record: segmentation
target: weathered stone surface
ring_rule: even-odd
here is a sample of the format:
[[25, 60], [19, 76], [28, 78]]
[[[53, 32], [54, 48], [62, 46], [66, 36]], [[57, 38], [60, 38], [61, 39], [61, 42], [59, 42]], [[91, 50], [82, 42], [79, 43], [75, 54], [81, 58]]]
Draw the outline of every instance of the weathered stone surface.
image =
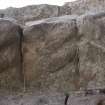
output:
[[6, 104], [11, 105], [64, 105], [64, 98], [65, 98], [63, 94], [57, 93], [53, 92], [55, 93], [50, 93], [52, 92], [48, 93], [27, 93], [23, 94], [21, 93], [17, 95], [15, 94], [16, 95], [8, 94], [3, 95], [5, 94], [0, 94], [0, 105], [8, 105]]
[[105, 96], [103, 95], [92, 95], [94, 96], [90, 95], [89, 96], [85, 96], [73, 97], [69, 98], [68, 103], [68, 105], [104, 105], [105, 103]]
[[78, 33], [81, 37], [81, 39], [79, 43], [78, 43], [80, 47], [80, 73], [81, 77], [80, 82], [81, 85], [85, 85], [82, 87], [91, 87], [95, 88], [100, 87], [104, 87], [105, 85], [105, 76], [104, 78], [105, 73], [104, 68], [105, 70], [105, 63], [104, 65], [105, 57], [104, 59], [105, 53], [105, 47], [104, 39], [105, 41], [104, 35], [105, 31], [104, 30], [105, 26], [104, 19], [105, 16], [104, 13], [100, 13], [96, 14], [90, 14], [79, 17], [77, 22], [78, 24]]
[[4, 17], [10, 17], [15, 19], [18, 20], [19, 23], [24, 24], [26, 21], [39, 20], [43, 18], [54, 17], [54, 16], [58, 16], [58, 6], [49, 5], [45, 4], [41, 4], [43, 5], [37, 5], [29, 6], [21, 8], [8, 8], [5, 10], [1, 10], [0, 12], [1, 14], [4, 13]]
[[[54, 17], [60, 16], [65, 14], [66, 15], [70, 14], [71, 12], [69, 7], [65, 6], [64, 7], [62, 6], [51, 5], [43, 4], [41, 5], [36, 5], [28, 6], [20, 8], [12, 8], [12, 7], [2, 10], [0, 10], [0, 17], [3, 17], [1, 16], [6, 17], [13, 18], [17, 20], [18, 22], [19, 23], [24, 25], [24, 23], [29, 21], [38, 20], [45, 18]], [[3, 15], [4, 13], [4, 16]]]
[[[50, 91], [50, 93], [33, 93], [35, 92], [31, 93], [24, 93], [26, 94], [21, 93], [17, 95], [18, 94], [3, 94], [5, 93], [1, 94], [0, 95], [0, 105], [8, 105], [6, 104], [11, 105], [64, 105], [65, 97], [65, 95], [61, 93], [53, 92]], [[93, 95], [83, 96], [79, 95], [81, 96], [74, 96], [70, 95], [68, 100], [67, 105], [105, 105], [105, 95], [101, 94], [96, 94], [98, 95]]]
[[86, 12], [86, 14], [90, 12], [95, 13], [102, 12], [100, 11], [105, 11], [105, 0], [78, 0], [71, 2], [67, 2], [64, 6], [72, 8], [71, 9], [71, 14], [79, 14], [77, 15], [85, 14]]
[[44, 88], [53, 88], [66, 91], [66, 87], [68, 89], [74, 86], [73, 81], [73, 75], [75, 74], [73, 63], [74, 58], [76, 49], [76, 40], [78, 40], [77, 36], [78, 30], [77, 31], [75, 16], [73, 17], [69, 16], [66, 16], [62, 17], [54, 18], [44, 19], [46, 20], [30, 23], [28, 25], [24, 30], [24, 39], [23, 46], [24, 64], [24, 68], [26, 79], [27, 84], [33, 86], [33, 87]]
[[[25, 24], [23, 23], [30, 21], [39, 20], [44, 18], [55, 17], [65, 15], [69, 15], [74, 14], [81, 15], [86, 13], [86, 14], [90, 12], [93, 13], [97, 13], [103, 11], [105, 11], [105, 0], [77, 0], [73, 2], [68, 2], [64, 5], [63, 6], [49, 5], [48, 4], [36, 5], [28, 6], [20, 8], [12, 8], [12, 7], [2, 10], [0, 10], [0, 17], [7, 17], [13, 18], [19, 21], [17, 22], [23, 25]], [[4, 16], [3, 15], [4, 13]]]
[[[0, 28], [1, 38], [0, 42], [1, 52], [1, 58], [0, 65], [1, 78], [5, 78], [3, 76], [8, 75], [2, 71], [7, 71], [11, 70], [10, 77], [14, 72], [13, 76], [17, 78], [15, 75], [16, 73], [20, 73], [18, 76], [23, 77], [23, 76], [20, 76], [22, 70], [25, 73], [24, 80], [26, 86], [33, 87], [40, 89], [50, 89], [61, 90], [65, 91], [78, 89], [83, 88], [90, 88], [105, 87], [105, 71], [104, 73], [105, 65], [105, 57], [104, 59], [105, 53], [105, 29], [104, 31], [105, 26], [105, 22], [104, 1], [95, 0], [94, 2], [89, 0], [85, 1], [81, 0], [73, 3], [68, 4], [64, 6], [59, 7], [61, 6], [42, 5], [25, 7], [18, 9], [15, 8], [4, 10], [5, 16], [10, 17], [17, 19], [20, 23], [25, 24], [24, 29], [24, 41], [20, 41], [20, 37], [19, 26], [10, 22], [7, 24], [3, 24], [5, 23], [2, 18], [0, 22], [2, 23]], [[24, 44], [23, 45], [23, 52], [21, 52], [20, 43]], [[11, 55], [11, 57], [5, 56], [5, 51], [7, 55]], [[77, 15], [69, 15], [67, 14], [79, 14]], [[43, 20], [36, 21], [32, 21], [40, 19]], [[20, 68], [22, 64], [23, 68], [21, 70]], [[22, 55], [20, 59], [20, 51]], [[3, 79], [2, 83], [6, 80]], [[8, 58], [10, 60], [4, 60]], [[101, 6], [102, 2], [104, 4]], [[60, 16], [65, 14], [65, 16]], [[6, 30], [4, 33], [4, 28]], [[15, 58], [17, 60], [14, 62]], [[42, 19], [43, 18], [48, 18], [46, 19]], [[21, 60], [22, 57], [23, 63]], [[3, 15], [0, 16], [3, 17]], [[13, 68], [13, 72], [12, 69], [10, 69]], [[9, 85], [12, 86], [12, 84]], [[83, 6], [82, 4], [83, 1]]]
[[[105, 24], [104, 23], [104, 12], [99, 12], [101, 13], [83, 15], [79, 17], [77, 16], [68, 16], [53, 18], [51, 18], [39, 21], [28, 22], [26, 27], [24, 30], [24, 44], [23, 42], [24, 67], [26, 78], [27, 84], [32, 86], [39, 87], [43, 87], [59, 89], [59, 88], [64, 91], [74, 89], [86, 88], [90, 88], [105, 87], [105, 82], [104, 84], [105, 79], [104, 75], [105, 75], [104, 69], [105, 69], [104, 63], [105, 59], [104, 58], [105, 54], [104, 31]], [[75, 62], [76, 59], [78, 62], [78, 58], [75, 59], [77, 48], [79, 48], [78, 57], [79, 55], [79, 67], [78, 66]]]
[[21, 33], [20, 35], [21, 30], [19, 26], [8, 20], [0, 19], [0, 88], [5, 88], [10, 89], [14, 88], [14, 89], [20, 86], [20, 81], [23, 76], [22, 77], [21, 64], [21, 55], [20, 51], [21, 47], [20, 49], [21, 37]]

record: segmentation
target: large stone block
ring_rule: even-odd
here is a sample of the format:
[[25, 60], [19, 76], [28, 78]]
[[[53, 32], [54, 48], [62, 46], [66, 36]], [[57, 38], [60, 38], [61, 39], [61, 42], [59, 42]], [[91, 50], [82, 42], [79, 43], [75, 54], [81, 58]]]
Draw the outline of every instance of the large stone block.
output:
[[[85, 88], [96, 88], [100, 87], [105, 86], [105, 82], [104, 84], [105, 79], [104, 74], [105, 76], [104, 68], [105, 68], [104, 64], [105, 58], [104, 60], [105, 53], [104, 32], [105, 34], [104, 27], [105, 29], [104, 16], [105, 16], [104, 12], [99, 12], [101, 13], [83, 15], [79, 17], [75, 16], [68, 16], [53, 18], [51, 18], [39, 21], [28, 22], [26, 27], [24, 30], [23, 54], [24, 56], [24, 67], [27, 84], [28, 85], [34, 86], [39, 88], [40, 87], [46, 87], [58, 89], [59, 88], [62, 90], [67, 90]], [[77, 49], [79, 50], [77, 56], [76, 53], [77, 53]], [[76, 55], [77, 57], [79, 57], [75, 59]]]
[[65, 17], [51, 18], [39, 21], [33, 22], [28, 23], [23, 33], [24, 33], [23, 51], [24, 59], [24, 68], [26, 80], [26, 84], [29, 86], [41, 88], [48, 88], [62, 90], [72, 89], [74, 88], [74, 84], [73, 82], [75, 73], [73, 61], [74, 59], [76, 48], [76, 42], [78, 39], [78, 34], [77, 36], [78, 31], [76, 26], [76, 22], [75, 17], [67, 16], [63, 16]]
[[21, 82], [19, 81], [21, 81], [23, 76], [22, 77], [22, 73], [21, 66], [22, 68], [21, 62], [22, 64], [21, 59], [21, 51], [20, 53], [21, 47], [21, 32], [22, 32], [20, 27], [12, 22], [8, 20], [2, 19], [0, 19], [0, 88], [14, 89], [20, 86]]
[[80, 42], [78, 43], [80, 50], [80, 82], [80, 87], [90, 88], [94, 88], [103, 87], [105, 86], [105, 54], [105, 29], [105, 24], [104, 19], [105, 16], [103, 12], [100, 13], [94, 14], [95, 13], [91, 14], [84, 15], [79, 17], [77, 21], [78, 27], [78, 34], [81, 38], [80, 37]]

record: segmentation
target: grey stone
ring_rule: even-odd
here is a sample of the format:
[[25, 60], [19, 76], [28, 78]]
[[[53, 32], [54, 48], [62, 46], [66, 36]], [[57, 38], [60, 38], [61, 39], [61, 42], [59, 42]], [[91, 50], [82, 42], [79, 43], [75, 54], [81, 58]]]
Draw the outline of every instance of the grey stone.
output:
[[93, 13], [97, 13], [102, 11], [105, 12], [105, 0], [76, 0], [76, 1], [64, 3], [66, 4], [64, 6], [72, 8], [71, 9], [71, 14], [76, 14], [80, 15], [91, 12]]
[[0, 19], [0, 88], [15, 89], [19, 88], [20, 85], [18, 85], [22, 83], [20, 82], [22, 77], [21, 64], [21, 58], [20, 49], [21, 37], [21, 33], [20, 35], [21, 28], [16, 24], [8, 20], [2, 19]]
[[37, 87], [41, 89], [45, 88], [45, 89], [49, 88], [59, 90], [66, 90], [66, 88], [70, 88], [73, 86], [70, 81], [72, 81], [73, 72], [74, 68], [72, 63], [75, 55], [76, 47], [76, 43], [78, 31], [76, 25], [76, 23], [75, 16], [71, 17], [72, 16], [64, 16], [62, 17], [52, 18], [46, 19], [42, 21], [36, 21], [28, 24], [25, 28], [23, 32], [24, 36], [23, 48], [24, 62], [24, 70], [26, 73], [26, 78], [27, 84], [33, 86], [33, 87]]
[[[42, 20], [40, 21], [36, 21], [28, 22], [24, 30], [23, 54], [24, 56], [24, 68], [26, 72], [26, 80], [28, 85], [34, 86], [40, 88], [59, 89], [64, 90], [62, 91], [73, 90], [83, 88], [88, 88], [92, 87], [94, 88], [101, 87], [99, 86], [103, 87], [105, 86], [104, 81], [105, 80], [104, 75], [105, 74], [104, 69], [104, 62], [105, 50], [104, 45], [105, 47], [104, 40], [104, 26], [105, 28], [104, 19], [104, 14], [105, 13], [101, 12], [100, 13], [88, 14], [80, 16], [74, 15], [75, 16], [68, 15], [60, 17], [56, 17]], [[74, 63], [75, 59], [77, 48], [79, 48], [79, 71], [77, 71], [78, 67], [77, 69], [78, 64]], [[76, 60], [78, 60], [77, 57]]]
[[47, 18], [60, 16], [65, 14], [66, 15], [70, 14], [71, 12], [69, 7], [65, 6], [64, 7], [62, 6], [51, 5], [45, 4], [41, 4], [43, 5], [36, 5], [28, 6], [20, 8], [12, 8], [12, 7], [2, 10], [0, 10], [0, 17], [3, 13], [4, 15], [3, 17], [7, 18], [5, 17], [13, 18], [18, 21], [18, 23], [22, 24], [23, 26], [25, 23], [26, 22], [33, 21], [42, 19]]

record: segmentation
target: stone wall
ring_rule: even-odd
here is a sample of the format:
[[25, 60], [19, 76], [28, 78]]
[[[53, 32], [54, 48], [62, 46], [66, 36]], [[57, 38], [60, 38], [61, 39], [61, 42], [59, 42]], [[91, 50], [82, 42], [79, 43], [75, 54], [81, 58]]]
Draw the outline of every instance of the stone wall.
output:
[[[81, 15], [68, 15], [56, 17], [51, 16], [51, 18], [42, 19], [38, 21], [27, 21], [25, 26], [21, 27], [17, 22], [19, 18], [15, 21], [14, 19], [10, 19], [5, 17], [0, 19], [0, 76], [0, 87], [8, 89], [18, 89], [23, 88], [30, 89], [28, 88], [39, 90], [52, 90], [61, 91], [78, 90], [80, 89], [104, 87], [105, 85], [105, 57], [104, 59], [105, 53], [105, 36], [104, 38], [105, 29], [104, 31], [105, 25], [105, 13], [103, 11], [95, 13], [89, 13]], [[56, 5], [55, 7], [57, 7], [52, 9], [54, 13], [58, 15], [57, 11], [54, 9], [59, 9]], [[48, 6], [48, 8], [52, 8], [52, 6]], [[47, 11], [48, 14], [52, 13]], [[46, 16], [47, 15], [41, 15]]]

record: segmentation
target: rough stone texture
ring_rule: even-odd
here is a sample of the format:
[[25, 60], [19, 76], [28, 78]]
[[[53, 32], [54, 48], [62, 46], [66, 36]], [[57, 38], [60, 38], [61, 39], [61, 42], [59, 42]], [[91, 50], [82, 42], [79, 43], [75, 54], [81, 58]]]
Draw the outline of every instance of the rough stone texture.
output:
[[[46, 93], [42, 92], [44, 93], [28, 93], [22, 94], [24, 93], [12, 94], [0, 94], [0, 105], [64, 105], [65, 95], [61, 93], [53, 93], [55, 92]], [[95, 95], [81, 96], [73, 96], [71, 94], [68, 100], [67, 105], [105, 105], [105, 95], [99, 94]]]
[[[4, 10], [5, 16], [9, 17], [10, 20], [0, 19], [0, 80], [0, 89], [5, 88], [11, 90], [15, 89], [19, 89], [19, 87], [23, 87], [31, 91], [33, 90], [39, 92], [37, 93], [27, 94], [23, 93], [18, 95], [11, 94], [7, 95], [3, 93], [3, 95], [0, 94], [0, 105], [60, 105], [64, 105], [64, 101], [65, 97], [63, 93], [68, 93], [72, 90], [82, 89], [82, 91], [76, 91], [79, 92], [84, 92], [75, 95], [75, 97], [72, 91], [68, 101], [68, 105], [105, 105], [105, 19], [104, 4], [105, 6], [104, 0], [85, 0], [81, 0], [75, 2], [66, 4], [60, 7], [58, 6], [43, 5], [33, 6], [24, 7], [19, 9], [14, 8], [9, 8], [6, 10]], [[16, 20], [20, 23], [25, 24], [22, 34], [22, 30], [19, 25], [15, 24]], [[3, 18], [3, 14], [1, 14], [0, 17]], [[56, 91], [61, 93], [57, 95]], [[40, 90], [43, 93], [39, 94]], [[70, 14], [77, 14], [75, 15], [68, 15]], [[35, 21], [39, 19], [43, 20]], [[23, 40], [21, 39], [23, 34]], [[65, 14], [65, 16], [60, 16]], [[45, 92], [49, 91], [49, 93]], [[48, 18], [44, 19], [41, 18]]]
[[73, 2], [69, 2], [65, 3], [65, 5], [64, 6], [72, 8], [71, 9], [71, 14], [76, 14], [81, 15], [85, 13], [86, 13], [86, 14], [90, 12], [95, 13], [102, 11], [105, 11], [105, 0], [77, 0]]
[[81, 39], [79, 43], [78, 43], [80, 47], [80, 67], [81, 75], [80, 84], [85, 86], [86, 87], [94, 87], [92, 88], [99, 87], [104, 87], [105, 85], [105, 70], [104, 72], [105, 66], [104, 62], [105, 60], [104, 58], [105, 54], [105, 50], [104, 45], [105, 47], [104, 39], [105, 39], [104, 35], [105, 31], [104, 32], [105, 24], [104, 19], [105, 15], [102, 11], [101, 13], [95, 14], [90, 14], [81, 16], [77, 19], [78, 29], [78, 33], [81, 37]]
[[45, 4], [39, 5], [35, 5], [19, 8], [12, 8], [12, 7], [2, 10], [0, 10], [0, 17], [1, 17], [3, 13], [4, 14], [4, 18], [5, 17], [13, 18], [19, 21], [17, 22], [23, 25], [24, 25], [24, 23], [29, 21], [38, 20], [45, 18], [54, 17], [65, 15], [77, 14], [80, 15], [91, 12], [92, 13], [97, 13], [103, 11], [105, 11], [105, 0], [78, 0], [71, 2], [67, 2], [65, 5], [61, 6], [51, 5]]
[[0, 19], [0, 88], [5, 88], [11, 90], [9, 89], [14, 89], [19, 88], [20, 84], [20, 82], [18, 81], [20, 81], [22, 77], [21, 72], [22, 74], [21, 67], [21, 58], [20, 49], [21, 33], [20, 35], [21, 30], [19, 26], [8, 20], [2, 19]]
[[[104, 68], [105, 70], [104, 61], [105, 52], [104, 45], [105, 47], [104, 38], [104, 26], [105, 28], [104, 19], [105, 15], [103, 11], [99, 13], [95, 14], [90, 14], [79, 16], [67, 16], [52, 18], [47, 19], [39, 21], [28, 22], [26, 27], [24, 30], [24, 41], [23, 46], [24, 64], [24, 68], [26, 77], [27, 85], [30, 85], [34, 87], [42, 88], [42, 87], [46, 88], [57, 89], [65, 91], [83, 88], [91, 88], [104, 87], [105, 85], [105, 79], [104, 74], [105, 76]], [[77, 67], [77, 66], [79, 66], [74, 63], [75, 59], [76, 53], [78, 47], [79, 49], [78, 55], [80, 60], [79, 67], [79, 72]], [[79, 59], [77, 58], [76, 58], [77, 61]]]
[[[16, 21], [13, 19], [17, 19], [18, 22], [23, 23], [25, 22], [24, 30], [23, 35], [24, 33], [24, 39], [23, 44], [20, 36], [22, 35], [14, 36], [12, 35], [23, 34], [19, 30], [19, 26], [10, 22], [6, 20], [8, 24], [6, 24], [2, 18], [0, 21], [2, 23], [0, 28], [1, 30], [1, 39], [0, 43], [1, 51], [1, 63], [0, 70], [2, 75], [1, 78], [6, 75], [7, 72], [1, 72], [5, 70], [7, 71], [11, 70], [12, 71], [11, 67], [13, 66], [13, 70], [21, 74], [23, 70], [25, 77], [24, 79], [26, 83], [25, 85], [31, 87], [39, 89], [47, 89], [61, 90], [65, 91], [91, 87], [93, 88], [98, 87], [105, 87], [105, 71], [104, 73], [105, 65], [105, 58], [104, 60], [105, 52], [105, 41], [104, 33], [105, 23], [104, 0], [95, 0], [93, 3], [93, 0], [81, 0], [70, 3], [66, 4], [63, 6], [56, 6], [46, 5], [30, 6], [17, 9], [18, 8], [10, 8], [1, 11], [1, 15], [0, 16], [3, 17], [2, 12], [4, 12], [5, 16], [13, 18], [12, 21]], [[11, 54], [11, 57], [6, 56], [2, 56], [2, 52], [4, 54], [5, 51], [7, 55]], [[79, 65], [75, 63], [75, 60], [80, 60]], [[23, 47], [23, 52], [21, 52], [20, 46]], [[4, 32], [5, 27], [8, 27], [6, 32]], [[79, 50], [78, 55], [76, 55], [77, 49]], [[78, 15], [67, 15], [73, 13]], [[36, 21], [32, 21], [39, 19], [43, 20]], [[60, 15], [68, 14], [64, 16], [60, 16]], [[79, 59], [74, 57], [79, 56]], [[15, 72], [12, 73], [15, 77]], [[2, 79], [4, 84], [5, 79]], [[23, 46], [20, 44], [22, 42]], [[12, 48], [12, 53], [10, 52]], [[80, 67], [78, 71], [78, 66]], [[42, 19], [43, 18], [48, 18], [46, 19]], [[22, 57], [23, 63], [21, 60]], [[10, 60], [5, 60], [5, 59], [9, 59]], [[4, 59], [4, 57], [8, 57], [6, 58]], [[60, 17], [53, 17], [58, 16]]]
[[73, 97], [69, 98], [68, 103], [68, 105], [105, 105], [105, 96], [103, 95], [92, 95], [94, 96], [91, 95], [89, 96], [85, 96]]
[[58, 15], [58, 6], [54, 6], [45, 4], [46, 5], [42, 4], [42, 5], [31, 6], [20, 8], [7, 8], [6, 10], [2, 10], [0, 11], [1, 15], [2, 13], [6, 14], [3, 16], [8, 17], [14, 18], [19, 21], [19, 23], [25, 24], [23, 23], [26, 21], [35, 20], [39, 20], [43, 18], [46, 18], [56, 16]]
[[44, 88], [49, 88], [54, 89], [63, 90], [65, 91], [73, 86], [74, 86], [73, 81], [73, 75], [75, 75], [75, 73], [73, 63], [74, 58], [76, 49], [76, 40], [78, 40], [77, 34], [78, 32], [76, 25], [75, 15], [74, 17], [69, 16], [65, 16], [63, 17], [54, 18], [44, 19], [46, 20], [30, 23], [28, 23], [28, 25], [24, 30], [23, 34], [24, 34], [23, 50], [24, 60], [24, 68], [27, 84], [33, 86], [33, 87]]
[[11, 105], [63, 105], [64, 101], [64, 97], [65, 98], [63, 94], [55, 93], [54, 94], [50, 92], [51, 93], [27, 93], [23, 94], [23, 93], [12, 95], [14, 94], [7, 94], [3, 95], [5, 94], [0, 94], [0, 105], [8, 105], [6, 104]]
[[62, 15], [66, 14], [64, 15], [70, 14], [70, 12], [71, 12], [69, 7], [65, 7], [53, 5], [41, 4], [43, 5], [36, 5], [30, 6], [19, 8], [13, 8], [11, 7], [4, 10], [0, 10], [0, 14], [1, 14], [0, 16], [2, 16], [3, 13], [4, 15], [4, 17], [8, 17], [13, 18], [19, 21], [18, 22], [18, 23], [23, 24], [28, 21], [39, 20], [44, 18], [53, 17], [54, 17]]

